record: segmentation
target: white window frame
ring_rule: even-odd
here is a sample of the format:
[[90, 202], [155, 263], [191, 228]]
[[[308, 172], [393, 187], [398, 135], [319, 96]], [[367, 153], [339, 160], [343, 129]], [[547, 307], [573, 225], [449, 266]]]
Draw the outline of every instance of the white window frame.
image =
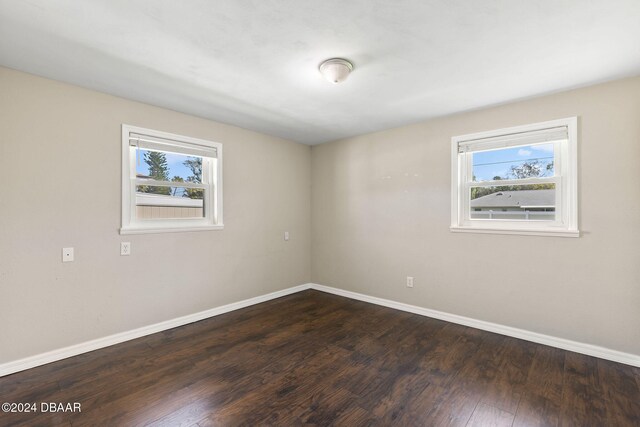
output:
[[[458, 136], [452, 138], [451, 166], [452, 170], [451, 207], [451, 232], [460, 232], [573, 237], [579, 237], [578, 221], [577, 160], [577, 116], [556, 120]], [[484, 150], [532, 145], [527, 136], [544, 133], [565, 127], [567, 138], [559, 141], [554, 141], [554, 177], [511, 180], [472, 182], [472, 173], [473, 169], [471, 152], [480, 148]], [[485, 186], [522, 185], [555, 182], [556, 194], [556, 221], [539, 221], [504, 219], [471, 219], [470, 214], [470, 187]]]
[[[222, 144], [206, 140], [123, 124], [122, 129], [122, 218], [120, 234], [137, 234], [192, 231], [209, 230], [220, 230], [224, 228], [223, 222], [222, 181]], [[176, 148], [167, 152], [184, 153], [203, 153], [202, 184], [179, 183], [180, 187], [200, 188], [204, 190], [204, 218], [164, 219], [150, 219], [138, 220], [135, 215], [136, 209], [136, 185], [141, 184], [136, 176], [136, 147], [129, 141], [138, 137], [143, 142], [146, 135], [150, 141], [158, 141], [167, 143], [169, 147]], [[165, 183], [174, 185], [177, 183]]]

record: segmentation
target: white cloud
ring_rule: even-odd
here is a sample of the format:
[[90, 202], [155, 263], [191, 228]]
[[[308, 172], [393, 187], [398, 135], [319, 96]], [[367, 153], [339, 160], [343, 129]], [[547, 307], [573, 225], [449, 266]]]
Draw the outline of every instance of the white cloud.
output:
[[553, 144], [544, 144], [540, 145], [534, 145], [530, 147], [534, 150], [548, 152], [552, 152], [554, 151]]
[[532, 154], [532, 151], [524, 149], [520, 149], [518, 152], [518, 155], [523, 156], [528, 156]]

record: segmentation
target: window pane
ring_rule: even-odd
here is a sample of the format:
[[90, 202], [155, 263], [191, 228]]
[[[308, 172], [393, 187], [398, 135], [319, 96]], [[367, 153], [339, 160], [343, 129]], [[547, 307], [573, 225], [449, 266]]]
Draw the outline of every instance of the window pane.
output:
[[555, 184], [551, 183], [543, 184], [506, 186], [480, 187], [471, 187], [470, 219], [511, 220], [550, 221], [555, 220]]
[[535, 177], [545, 177], [554, 176], [555, 172], [554, 167], [554, 144], [537, 144], [531, 145], [514, 147], [496, 150], [484, 151], [480, 151], [471, 153], [473, 162], [473, 181], [482, 181], [512, 179], [521, 179]]
[[204, 190], [180, 187], [142, 186], [140, 185], [136, 187], [136, 217], [139, 219], [168, 219], [191, 218], [204, 218], [205, 214], [204, 209]]
[[202, 183], [202, 157], [198, 157], [166, 152], [154, 151], [142, 149], [136, 149], [136, 172], [137, 178], [147, 178], [160, 181], [183, 182]]

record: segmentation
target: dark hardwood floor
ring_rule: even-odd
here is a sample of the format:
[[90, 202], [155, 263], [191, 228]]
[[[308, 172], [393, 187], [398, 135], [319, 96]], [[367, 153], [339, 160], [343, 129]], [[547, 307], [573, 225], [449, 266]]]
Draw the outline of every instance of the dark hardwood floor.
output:
[[306, 291], [224, 315], [0, 378], [1, 402], [81, 402], [81, 413], [0, 413], [0, 426], [20, 425], [127, 426], [136, 425], [233, 426], [237, 425], [440, 426], [640, 426], [640, 369], [432, 319], [314, 291]]

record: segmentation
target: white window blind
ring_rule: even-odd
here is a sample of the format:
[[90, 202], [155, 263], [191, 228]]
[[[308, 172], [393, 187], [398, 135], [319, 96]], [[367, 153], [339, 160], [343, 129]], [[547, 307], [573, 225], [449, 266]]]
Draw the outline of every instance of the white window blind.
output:
[[181, 153], [181, 154], [201, 157], [216, 158], [217, 156], [217, 151], [215, 147], [212, 147], [168, 139], [151, 136], [132, 132], [129, 135], [129, 142], [130, 146], [151, 151], [170, 152]]
[[461, 153], [497, 149], [517, 146], [549, 143], [568, 139], [568, 130], [566, 126], [552, 128], [511, 134], [492, 137], [482, 138], [463, 141], [458, 143], [458, 152]]

